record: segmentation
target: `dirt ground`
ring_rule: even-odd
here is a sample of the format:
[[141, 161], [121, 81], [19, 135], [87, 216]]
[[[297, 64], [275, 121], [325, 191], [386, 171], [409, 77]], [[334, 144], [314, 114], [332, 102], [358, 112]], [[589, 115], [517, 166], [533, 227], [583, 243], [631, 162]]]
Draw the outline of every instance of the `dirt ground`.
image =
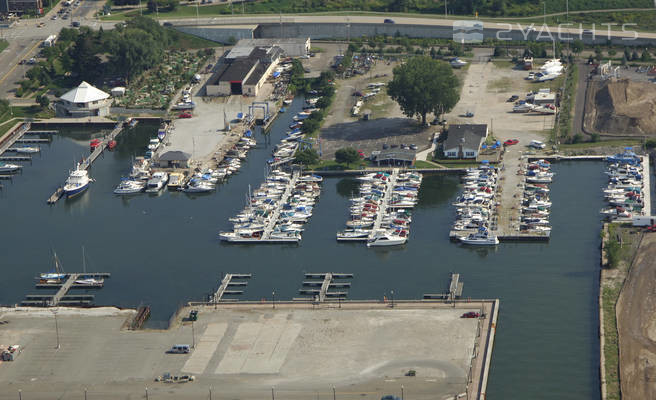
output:
[[656, 256], [656, 234], [646, 234], [643, 238], [636, 257], [620, 295], [616, 308], [618, 327], [620, 355], [620, 377], [622, 398], [626, 400], [639, 400], [653, 398], [656, 391], [656, 382], [653, 378], [656, 374], [656, 265], [653, 261]]
[[[345, 147], [352, 147], [362, 151], [367, 155], [376, 150], [381, 150], [383, 144], [413, 144], [417, 145], [419, 151], [429, 148], [434, 134], [438, 131], [438, 127], [421, 128], [415, 119], [406, 118], [397, 103], [387, 96], [385, 90], [367, 100], [362, 107], [360, 116], [351, 116], [351, 109], [359, 98], [352, 94], [357, 91], [364, 93], [368, 92], [367, 85], [374, 82], [386, 83], [392, 79], [392, 70], [398, 64], [394, 62], [388, 64], [379, 60], [369, 73], [338, 81], [338, 85], [335, 100], [321, 132], [322, 144], [322, 159], [332, 159], [336, 150]], [[366, 111], [371, 111], [371, 118], [368, 122], [359, 118]]]
[[586, 131], [609, 135], [632, 136], [656, 135], [656, 85], [649, 83], [635, 81], [626, 79], [618, 80], [594, 80], [590, 82], [586, 100], [586, 114], [584, 118], [584, 127]]

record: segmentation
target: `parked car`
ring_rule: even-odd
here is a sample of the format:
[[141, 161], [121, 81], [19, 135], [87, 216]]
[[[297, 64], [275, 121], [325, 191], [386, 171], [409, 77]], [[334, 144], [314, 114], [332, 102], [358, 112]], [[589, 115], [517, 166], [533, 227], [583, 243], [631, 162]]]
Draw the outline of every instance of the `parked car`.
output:
[[80, 22], [78, 21], [74, 21], [70, 23], [72, 24], [71, 25], [74, 27], [80, 27]]
[[648, 227], [646, 229], [647, 232], [656, 232], [656, 225], [652, 225]]
[[179, 113], [178, 118], [182, 118], [186, 119], [188, 118], [192, 118], [192, 114], [188, 112], [184, 112], [180, 114]]
[[480, 317], [480, 313], [472, 311], [470, 312], [465, 313], [460, 317], [463, 318], [478, 318]]
[[198, 310], [191, 310], [189, 314], [188, 320], [189, 319], [191, 321], [197, 321], [198, 317]]
[[416, 144], [410, 144], [409, 148], [412, 150], [417, 150], [418, 148]]
[[355, 91], [353, 94], [353, 96], [357, 96], [362, 97], [363, 95], [363, 93], [359, 91]]
[[174, 25], [170, 22], [165, 22], [164, 21], [163, 26], [170, 27]]
[[386, 143], [385, 142], [382, 146], [383, 150], [385, 150], [389, 149], [389, 145]]
[[504, 144], [508, 146], [517, 144], [519, 141], [516, 139], [509, 139], [505, 141]]
[[311, 71], [309, 68], [305, 67], [304, 70], [305, 73], [310, 73]]
[[393, 24], [395, 23], [394, 20], [390, 19], [384, 19], [384, 23], [389, 24]]
[[514, 102], [518, 100], [519, 98], [519, 96], [517, 95], [513, 95], [506, 101], [509, 102]]
[[474, 113], [470, 111], [467, 111], [464, 115], [465, 117], [470, 118], [474, 117]]

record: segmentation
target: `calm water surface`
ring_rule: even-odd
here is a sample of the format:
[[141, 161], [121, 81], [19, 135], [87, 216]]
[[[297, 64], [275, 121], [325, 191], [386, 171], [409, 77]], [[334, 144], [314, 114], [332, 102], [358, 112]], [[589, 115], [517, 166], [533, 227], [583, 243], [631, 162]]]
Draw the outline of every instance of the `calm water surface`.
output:
[[[154, 324], [164, 323], [182, 302], [201, 299], [216, 287], [223, 272], [246, 272], [254, 275], [241, 299], [269, 298], [274, 290], [278, 299], [296, 298], [305, 272], [354, 272], [349, 299], [381, 298], [394, 290], [395, 298], [421, 298], [422, 294], [444, 290], [450, 271], [460, 272], [465, 284], [464, 295], [473, 298], [501, 298], [501, 309], [488, 394], [490, 399], [598, 399], [598, 367], [597, 310], [600, 210], [603, 205], [599, 190], [605, 182], [601, 163], [562, 163], [555, 165], [556, 179], [552, 186], [552, 241], [547, 244], [502, 244], [496, 249], [470, 249], [448, 242], [448, 231], [455, 214], [450, 204], [460, 189], [457, 178], [436, 176], [425, 178], [419, 205], [414, 211], [410, 243], [401, 249], [369, 249], [363, 244], [337, 244], [334, 236], [348, 218], [348, 198], [358, 186], [353, 179], [332, 178], [324, 181], [322, 195], [299, 246], [262, 245], [258, 246], [221, 245], [217, 232], [230, 228], [227, 219], [241, 209], [249, 185], [260, 185], [272, 146], [281, 138], [292, 116], [289, 111], [275, 122], [268, 145], [263, 135], [258, 135], [258, 148], [251, 151], [239, 174], [211, 194], [192, 197], [182, 193], [168, 193], [121, 198], [111, 194], [121, 176], [129, 170], [132, 156], [140, 153], [157, 126], [142, 125], [120, 136], [118, 152], [107, 153], [94, 164], [90, 175], [97, 180], [84, 196], [49, 207], [44, 203], [75, 162], [88, 152], [89, 132], [61, 132], [22, 173], [0, 193], [1, 249], [0, 304], [19, 303], [26, 293], [35, 293], [33, 277], [52, 268], [50, 249], [55, 248], [67, 272], [82, 270], [82, 246], [86, 248], [87, 269], [113, 273], [103, 289], [95, 292], [97, 303], [133, 307], [143, 303], [152, 305]], [[298, 100], [291, 111], [301, 108]]]

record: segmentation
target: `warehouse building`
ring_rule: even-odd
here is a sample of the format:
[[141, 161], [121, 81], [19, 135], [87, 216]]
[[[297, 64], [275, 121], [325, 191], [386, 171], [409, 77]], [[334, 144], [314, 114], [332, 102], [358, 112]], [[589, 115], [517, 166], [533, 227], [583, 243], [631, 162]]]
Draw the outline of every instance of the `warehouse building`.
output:
[[306, 56], [310, 52], [311, 44], [310, 37], [306, 38], [268, 38], [246, 39], [239, 40], [236, 45], [236, 47], [278, 47], [282, 50], [284, 55], [288, 57], [295, 57]]
[[268, 77], [279, 63], [283, 51], [278, 46], [267, 47], [245, 46], [236, 46], [223, 58], [223, 62], [217, 66], [216, 70], [206, 83], [206, 95], [211, 96], [218, 96], [239, 95], [256, 96]]

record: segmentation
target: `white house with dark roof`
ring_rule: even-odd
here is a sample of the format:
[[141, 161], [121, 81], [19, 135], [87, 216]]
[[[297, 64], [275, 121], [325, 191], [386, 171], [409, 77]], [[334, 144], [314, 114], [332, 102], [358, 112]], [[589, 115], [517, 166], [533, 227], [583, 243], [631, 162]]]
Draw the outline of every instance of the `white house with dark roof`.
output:
[[453, 159], [462, 158], [476, 158], [488, 134], [488, 129], [486, 124], [459, 124], [448, 126], [447, 138], [443, 145], [444, 157]]
[[59, 98], [55, 105], [56, 113], [58, 117], [78, 117], [101, 116], [105, 116], [109, 115], [109, 110], [112, 100], [110, 95], [84, 81], [79, 86], [67, 92]]

